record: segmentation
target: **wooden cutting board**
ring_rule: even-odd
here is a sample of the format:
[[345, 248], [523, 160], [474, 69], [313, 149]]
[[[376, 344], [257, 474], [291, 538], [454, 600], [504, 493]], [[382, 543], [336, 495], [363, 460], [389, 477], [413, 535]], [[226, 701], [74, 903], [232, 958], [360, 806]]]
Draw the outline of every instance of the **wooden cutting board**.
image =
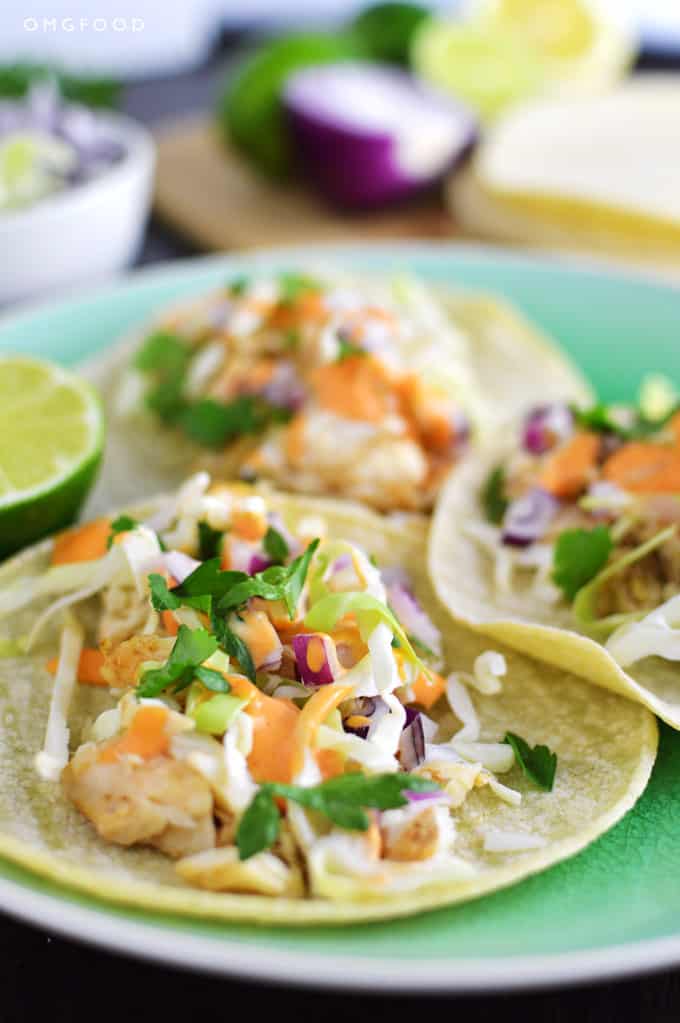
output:
[[209, 119], [193, 117], [165, 126], [157, 132], [158, 159], [154, 203], [157, 214], [200, 246], [210, 250], [238, 249], [317, 242], [335, 242], [409, 237], [430, 238], [451, 237], [456, 234], [454, 222], [441, 201], [434, 197], [375, 213], [341, 213], [324, 204], [311, 190], [300, 187], [276, 185], [259, 176], [247, 161], [225, 147]]

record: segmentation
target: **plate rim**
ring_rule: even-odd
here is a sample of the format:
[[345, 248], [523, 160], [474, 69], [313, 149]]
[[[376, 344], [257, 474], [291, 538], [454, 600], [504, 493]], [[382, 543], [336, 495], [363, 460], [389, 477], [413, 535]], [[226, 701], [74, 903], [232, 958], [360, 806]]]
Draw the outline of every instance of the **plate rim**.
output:
[[[182, 943], [176, 941], [178, 929], [155, 920], [152, 911], [143, 922], [115, 915], [104, 905], [84, 906], [68, 902], [68, 887], [57, 893], [36, 892], [29, 883], [0, 877], [0, 911], [25, 922], [75, 940], [120, 954], [127, 954], [173, 968], [203, 972], [246, 981], [266, 981], [281, 985], [322, 989], [341, 989], [352, 976], [351, 990], [386, 994], [391, 992], [476, 994], [537, 989], [616, 979], [680, 965], [680, 933], [664, 937], [553, 954], [455, 959], [440, 958], [418, 963], [417, 971], [405, 972], [403, 959], [305, 953], [302, 962], [299, 954], [275, 946], [202, 935], [181, 929]], [[0, 333], [56, 308], [114, 298], [134, 285], [189, 277], [195, 273], [246, 262], [264, 267], [279, 260], [321, 257], [341, 261], [344, 256], [384, 256], [393, 261], [400, 256], [463, 260], [468, 257], [480, 263], [503, 263], [531, 273], [558, 272], [577, 277], [595, 277], [624, 285], [629, 282], [680, 294], [680, 283], [643, 268], [625, 266], [603, 259], [562, 254], [543, 249], [517, 250], [479, 243], [397, 239], [393, 241], [321, 243], [202, 255], [148, 265], [95, 284], [62, 290], [60, 294], [29, 300], [0, 313]]]
[[296, 245], [285, 245], [230, 252], [207, 253], [133, 267], [100, 281], [63, 287], [58, 294], [52, 293], [21, 301], [4, 309], [0, 305], [0, 331], [20, 324], [22, 320], [73, 303], [97, 301], [107, 295], [116, 295], [140, 280], [144, 283], [171, 277], [189, 277], [196, 268], [207, 269], [245, 262], [267, 264], [280, 258], [305, 260], [316, 254], [326, 257], [335, 252], [358, 254], [382, 254], [394, 260], [396, 252], [404, 251], [414, 256], [463, 258], [467, 256], [489, 263], [497, 261], [534, 272], [560, 271], [576, 277], [588, 276], [623, 284], [631, 282], [665, 291], [680, 292], [680, 278], [671, 278], [644, 266], [630, 265], [590, 255], [566, 253], [547, 248], [503, 248], [497, 245], [461, 240], [453, 242], [443, 239], [397, 239], [391, 240], [352, 242], [324, 242]]
[[347, 976], [351, 976], [351, 990], [366, 993], [484, 994], [527, 991], [620, 979], [680, 965], [680, 935], [543, 956], [518, 956], [459, 959], [438, 958], [418, 965], [417, 973], [404, 972], [404, 959], [366, 959], [349, 955], [318, 955], [306, 951], [303, 956], [264, 944], [212, 937], [152, 922], [135, 921], [110, 914], [106, 908], [70, 904], [57, 895], [35, 891], [23, 883], [3, 878], [0, 882], [0, 912], [14, 918], [87, 945], [157, 963], [162, 966], [220, 976], [236, 981], [262, 981], [285, 987], [347, 991]]

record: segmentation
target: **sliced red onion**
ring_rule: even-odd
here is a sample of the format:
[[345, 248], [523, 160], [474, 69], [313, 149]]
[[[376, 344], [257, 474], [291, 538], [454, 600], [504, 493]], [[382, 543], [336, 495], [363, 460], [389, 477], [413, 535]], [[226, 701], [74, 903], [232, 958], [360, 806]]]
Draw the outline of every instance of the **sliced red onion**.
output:
[[438, 656], [441, 652], [441, 633], [428, 616], [409, 587], [402, 582], [395, 581], [387, 587], [388, 602], [394, 613], [408, 635], [420, 642]]
[[403, 790], [402, 795], [411, 803], [440, 802], [447, 801], [446, 795], [442, 790], [436, 791], [424, 792], [409, 790]]
[[453, 445], [455, 450], [459, 451], [466, 447], [470, 439], [471, 433], [471, 428], [469, 419], [459, 409], [453, 412]]
[[283, 655], [283, 647], [280, 643], [278, 649], [274, 649], [266, 656], [264, 660], [257, 664], [255, 666], [258, 671], [267, 672], [277, 672], [281, 666]]
[[333, 682], [341, 675], [343, 670], [338, 660], [334, 643], [331, 637], [323, 633], [312, 633], [293, 636], [292, 646], [301, 680], [305, 685], [318, 686], [329, 684]]
[[349, 591], [363, 588], [363, 583], [356, 570], [351, 554], [345, 553], [336, 558], [329, 566], [324, 575], [324, 581], [332, 583], [331, 588], [335, 591]]
[[560, 506], [556, 498], [546, 491], [535, 487], [525, 495], [510, 504], [504, 517], [502, 529], [502, 542], [508, 546], [525, 547], [538, 540], [546, 533]]
[[573, 433], [574, 425], [574, 417], [570, 408], [565, 403], [554, 403], [549, 405], [541, 406], [530, 412], [525, 422], [524, 431], [522, 441], [524, 449], [532, 454], [539, 455], [544, 453], [551, 449], [558, 443], [567, 439]]
[[249, 561], [248, 574], [252, 575], [262, 571], [271, 566], [273, 563], [267, 556], [259, 553], [254, 553]]
[[227, 555], [230, 570], [245, 572], [250, 575], [267, 567], [271, 564], [260, 546], [256, 546], [249, 542], [227, 535], [222, 543]]
[[176, 580], [178, 584], [184, 583], [185, 579], [202, 563], [180, 551], [171, 551], [166, 553], [162, 557], [164, 566], [169, 575]]
[[587, 491], [587, 496], [603, 503], [601, 507], [589, 508], [589, 513], [594, 517], [610, 518], [619, 514], [631, 501], [631, 496], [625, 491], [615, 484], [605, 480], [599, 480], [590, 484]]
[[24, 136], [49, 137], [68, 146], [74, 155], [74, 163], [64, 174], [64, 184], [75, 184], [92, 179], [125, 156], [125, 147], [115, 138], [111, 137], [110, 132], [96, 113], [84, 106], [63, 101], [54, 82], [46, 80], [35, 83], [24, 97], [3, 101], [0, 105], [0, 140], [16, 133]]
[[293, 364], [287, 361], [280, 361], [276, 366], [272, 375], [262, 393], [264, 398], [273, 405], [292, 411], [297, 411], [304, 403], [306, 396], [306, 391]]
[[402, 765], [407, 770], [412, 770], [425, 760], [425, 741], [422, 723], [418, 712], [406, 707], [406, 723], [402, 731], [399, 744], [399, 758]]
[[476, 124], [472, 114], [462, 106], [406, 73], [380, 65], [360, 62], [345, 62], [302, 69], [289, 77], [284, 90], [283, 101], [303, 171], [329, 200], [345, 207], [371, 207], [402, 199], [433, 184], [468, 152], [476, 136]]
[[[357, 697], [347, 702], [344, 708], [343, 727], [346, 732], [357, 735], [361, 738], [367, 738], [370, 728], [375, 726], [389, 711], [387, 704], [380, 696], [374, 697]], [[353, 724], [354, 719], [370, 719], [370, 724]]]

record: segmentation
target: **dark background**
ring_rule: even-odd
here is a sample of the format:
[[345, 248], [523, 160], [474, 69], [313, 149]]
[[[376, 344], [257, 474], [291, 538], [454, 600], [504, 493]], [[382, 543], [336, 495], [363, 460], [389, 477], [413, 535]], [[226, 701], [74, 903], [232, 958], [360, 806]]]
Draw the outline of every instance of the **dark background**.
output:
[[[159, 1023], [172, 1020], [231, 1022], [237, 1012], [246, 1023], [258, 1023], [261, 1018], [323, 1022], [353, 1016], [358, 1020], [377, 1017], [381, 1023], [427, 1017], [434, 1023], [507, 1023], [541, 1021], [548, 1023], [661, 1023], [680, 1022], [680, 970], [625, 982], [528, 994], [466, 997], [451, 997], [347, 995], [341, 991], [321, 992], [251, 984], [171, 970], [109, 954], [58, 938], [6, 918], [0, 918], [0, 1023], [39, 1020], [43, 1023], [68, 1023], [75, 1020]], [[225, 36], [207, 66], [191, 73], [127, 86], [123, 107], [132, 115], [148, 123], [212, 107], [222, 77], [250, 39], [242, 34]], [[195, 255], [198, 250], [152, 219], [138, 263], [145, 264]], [[680, 66], [680, 61], [646, 54], [640, 67]]]

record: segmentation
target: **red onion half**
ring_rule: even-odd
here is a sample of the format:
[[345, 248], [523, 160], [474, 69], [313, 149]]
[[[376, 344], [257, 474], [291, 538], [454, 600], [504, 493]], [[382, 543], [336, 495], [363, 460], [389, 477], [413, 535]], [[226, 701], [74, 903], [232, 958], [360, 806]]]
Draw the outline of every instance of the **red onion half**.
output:
[[302, 69], [288, 79], [283, 95], [283, 102], [302, 169], [323, 194], [333, 202], [346, 207], [372, 207], [402, 199], [434, 183], [468, 151], [476, 137], [476, 121], [468, 110], [404, 72], [369, 62], [343, 62]]

